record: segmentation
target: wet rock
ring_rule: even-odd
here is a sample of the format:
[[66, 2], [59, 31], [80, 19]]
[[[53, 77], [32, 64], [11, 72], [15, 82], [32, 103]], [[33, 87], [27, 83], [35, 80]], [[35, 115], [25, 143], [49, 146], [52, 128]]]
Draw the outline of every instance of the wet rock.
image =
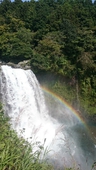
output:
[[12, 62], [6, 62], [6, 63], [2, 61], [0, 61], [0, 66], [5, 65], [11, 66], [13, 68], [19, 68], [27, 70], [27, 69], [31, 69], [30, 62], [30, 60], [25, 60], [23, 61], [22, 61], [17, 64], [16, 64]]

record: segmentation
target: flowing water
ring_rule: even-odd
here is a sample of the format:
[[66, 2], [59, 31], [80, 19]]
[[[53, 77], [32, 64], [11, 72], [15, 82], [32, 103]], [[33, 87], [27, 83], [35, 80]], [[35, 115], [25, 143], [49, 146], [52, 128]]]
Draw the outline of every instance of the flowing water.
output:
[[1, 66], [1, 70], [0, 72], [1, 76], [0, 81], [0, 97], [2, 101], [4, 108], [4, 113], [8, 115], [11, 119], [12, 128], [16, 130], [19, 136], [23, 135], [22, 136], [31, 143], [35, 143], [34, 151], [40, 148], [40, 146], [43, 146], [45, 150], [48, 149], [47, 159], [57, 168], [62, 169], [66, 166], [70, 167], [71, 166], [79, 168], [83, 170], [91, 170], [91, 166], [96, 160], [96, 146], [95, 141], [96, 137], [94, 134], [94, 139], [89, 133], [88, 129], [86, 127], [69, 109], [64, 106], [64, 104], [60, 103], [54, 98], [43, 92], [33, 72], [30, 70], [14, 69], [8, 66]]

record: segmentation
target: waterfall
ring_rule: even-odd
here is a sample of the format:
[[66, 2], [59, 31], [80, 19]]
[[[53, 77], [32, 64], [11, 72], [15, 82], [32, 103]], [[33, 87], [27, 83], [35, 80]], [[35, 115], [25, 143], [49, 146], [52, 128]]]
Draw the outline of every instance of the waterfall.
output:
[[[23, 136], [24, 138], [33, 143], [39, 142], [42, 146], [44, 143], [44, 147], [50, 146], [56, 137], [56, 134], [58, 130], [61, 126], [57, 121], [53, 119], [48, 115], [48, 111], [46, 106], [45, 103], [44, 96], [39, 84], [33, 72], [30, 70], [14, 69], [9, 66], [2, 66], [1, 77], [1, 84], [2, 102], [4, 106], [4, 113], [8, 115], [11, 119], [11, 122], [12, 128], [16, 130], [18, 134]], [[62, 136], [62, 134], [59, 135]]]
[[[1, 70], [0, 72], [1, 76], [0, 81], [0, 97], [2, 100], [4, 111], [4, 113], [10, 117], [10, 122], [13, 129], [17, 132], [18, 136], [23, 136], [25, 140], [28, 140], [31, 144], [34, 143], [38, 143], [34, 149], [34, 151], [40, 147], [41, 146], [45, 147], [44, 148], [44, 149], [49, 148], [47, 149], [52, 150], [48, 153], [48, 157], [52, 163], [55, 162], [57, 168], [57, 165], [63, 169], [64, 165], [69, 166], [75, 163], [76, 160], [77, 164], [82, 164], [83, 170], [89, 170], [88, 167], [85, 162], [86, 162], [85, 154], [80, 145], [81, 145], [78, 139], [78, 133], [80, 131], [80, 133], [83, 133], [83, 131], [81, 132], [81, 124], [79, 128], [78, 121], [74, 124], [75, 123], [71, 124], [71, 118], [72, 120], [71, 116], [69, 120], [70, 121], [68, 125], [66, 120], [65, 123], [63, 119], [62, 118], [62, 122], [58, 121], [59, 120], [54, 118], [49, 114], [49, 110], [47, 106], [43, 92], [36, 77], [32, 71], [30, 70], [15, 69], [10, 67], [11, 66], [4, 65], [6, 66], [1, 66]], [[61, 108], [60, 111], [62, 112], [65, 110]], [[66, 111], [66, 118], [68, 118], [68, 116]], [[80, 130], [78, 129], [76, 133], [75, 127]], [[59, 110], [56, 114], [60, 114]], [[56, 107], [55, 110], [56, 112]], [[71, 113], [70, 114], [72, 117]], [[83, 161], [84, 163], [81, 162]]]

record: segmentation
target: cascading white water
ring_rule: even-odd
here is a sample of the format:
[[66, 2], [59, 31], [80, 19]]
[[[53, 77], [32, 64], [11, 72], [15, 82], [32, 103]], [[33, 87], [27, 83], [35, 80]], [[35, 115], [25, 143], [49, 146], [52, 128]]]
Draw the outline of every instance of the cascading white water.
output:
[[[45, 102], [44, 95], [36, 78], [33, 72], [30, 70], [14, 69], [8, 66], [1, 66], [0, 93], [2, 98], [2, 102], [4, 106], [4, 113], [8, 115], [11, 119], [12, 128], [16, 130], [19, 136], [20, 135], [21, 135], [27, 140], [31, 143], [38, 143], [39, 141], [39, 146], [36, 145], [35, 150], [41, 145], [45, 148], [48, 147], [48, 149], [52, 150], [52, 154], [50, 151], [49, 154], [49, 158], [50, 156], [52, 161], [56, 160], [58, 165], [62, 167], [65, 165], [69, 165], [75, 162], [74, 159], [80, 163], [85, 159], [81, 148], [77, 147], [77, 144], [76, 144], [78, 140], [75, 136], [76, 132], [74, 133], [72, 129], [73, 128], [74, 129], [73, 125], [76, 126], [76, 122], [78, 125], [78, 121], [77, 121], [74, 116], [72, 121], [72, 114], [66, 111], [65, 111], [61, 109], [63, 108], [59, 109], [63, 114], [63, 111], [66, 112], [66, 119], [64, 122], [65, 116], [62, 120], [63, 123], [61, 123], [57, 120], [53, 118], [49, 115], [49, 111], [47, 106]], [[88, 167], [84, 166], [83, 165], [84, 170], [88, 170]], [[60, 114], [60, 112], [58, 111], [59, 112], [55, 114]]]
[[[18, 134], [23, 136], [24, 138], [33, 143], [39, 142], [39, 144], [43, 146], [43, 143], [45, 148], [50, 146], [54, 140], [54, 139], [58, 138], [63, 137], [59, 129], [60, 129], [61, 125], [55, 120], [50, 118], [46, 107], [45, 104], [43, 93], [37, 80], [34, 74], [31, 70], [27, 70], [25, 71], [21, 69], [12, 69], [11, 67], [7, 66], [2, 66], [1, 78], [1, 85], [2, 101], [4, 105], [4, 112], [11, 118], [11, 122], [12, 126], [17, 132]], [[58, 144], [58, 139], [57, 142]]]

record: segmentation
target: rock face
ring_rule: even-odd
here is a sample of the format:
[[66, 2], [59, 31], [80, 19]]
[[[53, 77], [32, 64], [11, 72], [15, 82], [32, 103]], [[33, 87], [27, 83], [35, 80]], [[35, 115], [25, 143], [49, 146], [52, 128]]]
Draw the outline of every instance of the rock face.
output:
[[20, 62], [17, 64], [10, 62], [7, 63], [0, 61], [0, 67], [2, 65], [6, 65], [10, 66], [14, 68], [21, 68], [25, 70], [30, 69], [31, 69], [30, 62], [30, 60], [25, 60], [21, 62]]

